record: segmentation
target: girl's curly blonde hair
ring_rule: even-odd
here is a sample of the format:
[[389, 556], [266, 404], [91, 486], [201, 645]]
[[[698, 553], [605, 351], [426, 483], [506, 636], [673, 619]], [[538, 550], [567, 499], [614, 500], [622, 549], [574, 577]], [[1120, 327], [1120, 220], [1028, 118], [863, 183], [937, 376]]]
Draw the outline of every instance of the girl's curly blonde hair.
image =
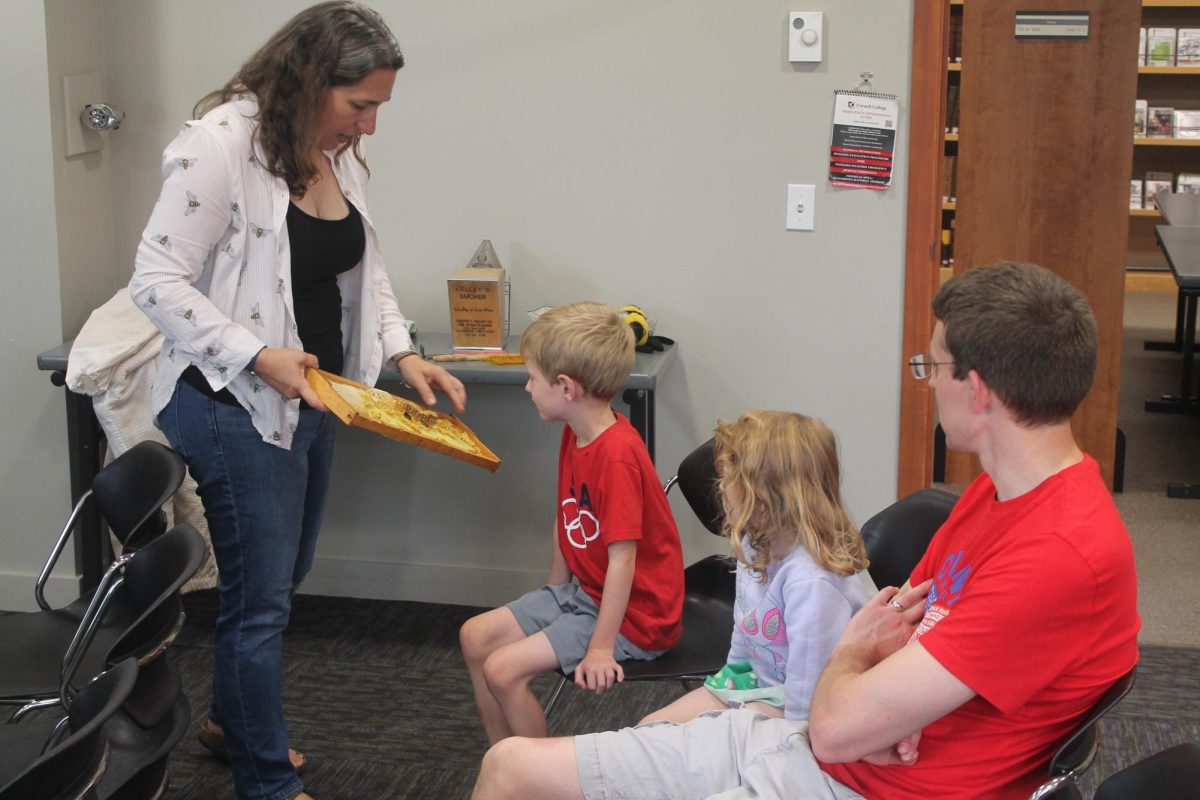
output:
[[[731, 538], [733, 554], [765, 580], [767, 564], [773, 560], [773, 552], [790, 552], [796, 545], [804, 548], [821, 568], [847, 577], [866, 568], [868, 561], [860, 534], [843, 506], [840, 494], [840, 475], [836, 440], [831, 430], [820, 420], [793, 412], [754, 409], [732, 422], [718, 424], [715, 433], [715, 463], [719, 476], [718, 486], [724, 514], [724, 531]], [[747, 540], [755, 555], [748, 561], [741, 545]]]

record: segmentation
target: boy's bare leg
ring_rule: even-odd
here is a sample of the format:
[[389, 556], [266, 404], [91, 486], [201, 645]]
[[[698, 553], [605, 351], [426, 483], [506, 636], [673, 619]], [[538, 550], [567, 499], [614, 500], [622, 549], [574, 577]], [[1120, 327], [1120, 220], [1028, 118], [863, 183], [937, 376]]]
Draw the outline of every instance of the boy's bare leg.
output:
[[489, 689], [483, 674], [484, 665], [488, 657], [501, 647], [527, 638], [512, 612], [506, 607], [500, 607], [468, 619], [460, 629], [460, 646], [470, 675], [475, 699], [489, 743], [493, 744], [513, 734], [501, 708]]
[[483, 675], [487, 690], [498, 704], [512, 736], [546, 737], [548, 733], [547, 721], [540, 702], [528, 688], [531, 678], [558, 667], [558, 660], [546, 634], [539, 632], [512, 643], [501, 646], [484, 660]]
[[513, 737], [505, 740], [492, 747], [484, 757], [479, 777], [471, 800], [504, 800], [508, 798], [558, 800], [583, 800], [576, 767], [574, 738], [530, 739]]
[[668, 705], [651, 713], [642, 719], [638, 724], [643, 724], [660, 721], [668, 721], [678, 723], [687, 722], [704, 712], [728, 710], [728, 706], [704, 687], [700, 687], [684, 695]]

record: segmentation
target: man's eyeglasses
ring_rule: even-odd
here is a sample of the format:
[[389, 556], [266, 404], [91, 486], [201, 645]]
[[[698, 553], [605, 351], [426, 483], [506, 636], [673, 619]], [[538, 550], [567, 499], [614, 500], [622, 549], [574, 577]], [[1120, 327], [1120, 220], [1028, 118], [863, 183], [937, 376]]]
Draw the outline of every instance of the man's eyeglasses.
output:
[[951, 366], [955, 363], [953, 361], [939, 362], [934, 360], [929, 354], [918, 354], [910, 357], [907, 363], [915, 379], [922, 380], [929, 378], [936, 367], [942, 365]]

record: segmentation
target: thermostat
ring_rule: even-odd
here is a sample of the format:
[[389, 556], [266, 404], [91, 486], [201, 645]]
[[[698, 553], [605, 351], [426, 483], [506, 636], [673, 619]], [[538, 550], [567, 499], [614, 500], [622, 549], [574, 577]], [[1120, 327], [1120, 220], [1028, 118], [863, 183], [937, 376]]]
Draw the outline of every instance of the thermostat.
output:
[[821, 62], [823, 58], [824, 28], [824, 12], [790, 12], [789, 17], [788, 42], [789, 46], [789, 62]]

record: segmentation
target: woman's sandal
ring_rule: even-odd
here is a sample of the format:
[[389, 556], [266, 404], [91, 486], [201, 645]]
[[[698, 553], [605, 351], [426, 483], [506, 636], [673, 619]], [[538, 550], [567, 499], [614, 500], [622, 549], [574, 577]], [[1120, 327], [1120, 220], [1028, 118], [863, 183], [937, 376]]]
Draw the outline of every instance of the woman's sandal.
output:
[[[224, 762], [228, 762], [229, 758], [222, 729], [210, 720], [206, 719], [199, 727], [197, 735], [198, 741], [217, 759]], [[289, 748], [289, 757], [297, 775], [303, 771], [307, 762], [303, 753]]]

